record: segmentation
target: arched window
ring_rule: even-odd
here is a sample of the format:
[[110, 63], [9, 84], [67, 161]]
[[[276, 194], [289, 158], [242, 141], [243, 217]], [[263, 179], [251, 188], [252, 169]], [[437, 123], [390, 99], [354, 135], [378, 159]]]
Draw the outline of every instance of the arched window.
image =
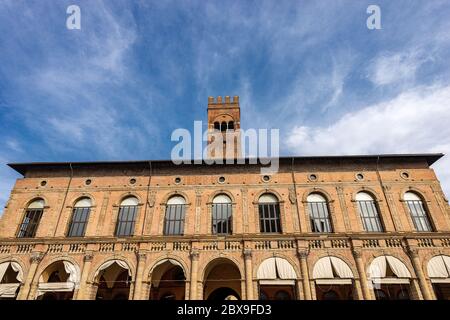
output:
[[212, 210], [212, 234], [232, 234], [232, 201], [227, 195], [223, 194], [219, 194], [213, 199]]
[[372, 232], [380, 232], [384, 231], [381, 222], [377, 206], [373, 197], [369, 193], [365, 192], [358, 192], [356, 195], [356, 200], [361, 218], [363, 225], [365, 231]]
[[90, 199], [86, 197], [87, 198], [82, 198], [78, 200], [75, 204], [73, 209], [72, 218], [67, 236], [70, 237], [84, 237], [92, 203]]
[[225, 121], [221, 123], [221, 131], [224, 132], [227, 130], [227, 121], [226, 123]]
[[422, 200], [416, 193], [408, 191], [404, 195], [404, 199], [406, 203], [408, 208], [415, 227], [417, 231], [429, 232], [433, 230], [427, 213], [422, 201]]
[[216, 130], [220, 131], [220, 123], [218, 122], [214, 122], [214, 130]]
[[274, 194], [267, 193], [260, 196], [259, 201], [259, 208], [260, 228], [260, 232], [265, 233], [281, 233], [280, 208], [278, 199]]
[[228, 124], [228, 130], [234, 130], [234, 122], [233, 121], [229, 121]]
[[25, 215], [19, 229], [18, 236], [20, 238], [31, 238], [35, 237], [38, 226], [44, 210], [44, 200], [40, 199], [36, 199], [29, 204], [25, 213]]
[[134, 232], [134, 229], [137, 212], [138, 204], [138, 199], [135, 197], [128, 197], [121, 202], [119, 209], [118, 218], [116, 226], [115, 236], [120, 237], [132, 236]]
[[311, 227], [313, 232], [317, 232], [324, 233], [332, 232], [332, 227], [329, 215], [327, 200], [320, 194], [316, 193], [311, 193], [307, 198], [308, 207], [311, 221]]
[[167, 202], [165, 217], [164, 230], [164, 235], [183, 235], [184, 233], [185, 210], [186, 206], [186, 202], [184, 197], [180, 196], [172, 196]]

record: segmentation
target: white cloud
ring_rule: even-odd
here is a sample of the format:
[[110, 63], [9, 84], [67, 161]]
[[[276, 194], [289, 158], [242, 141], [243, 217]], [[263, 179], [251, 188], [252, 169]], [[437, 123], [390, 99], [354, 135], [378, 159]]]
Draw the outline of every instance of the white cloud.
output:
[[397, 82], [412, 81], [415, 79], [416, 72], [427, 59], [418, 49], [404, 53], [392, 53], [384, 52], [373, 60], [368, 70], [368, 79], [375, 84], [380, 86], [397, 83]]
[[290, 148], [294, 153], [305, 155], [334, 154], [412, 153], [441, 152], [449, 154], [436, 164], [435, 168], [447, 194], [450, 194], [450, 173], [446, 168], [450, 167], [450, 86], [416, 87], [407, 91], [388, 101], [362, 108], [355, 112], [347, 114], [328, 126], [322, 127], [296, 126], [290, 133], [286, 141], [286, 147]]

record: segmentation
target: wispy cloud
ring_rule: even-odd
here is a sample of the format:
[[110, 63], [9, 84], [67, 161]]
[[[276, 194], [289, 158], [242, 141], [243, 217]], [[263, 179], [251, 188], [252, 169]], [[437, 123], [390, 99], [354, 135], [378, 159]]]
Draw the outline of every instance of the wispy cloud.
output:
[[380, 56], [376, 57], [369, 68], [367, 78], [376, 85], [380, 86], [398, 83], [399, 82], [410, 82], [415, 80], [416, 72], [430, 57], [427, 57], [425, 53], [417, 50], [410, 52], [401, 52], [393, 53], [383, 52]]

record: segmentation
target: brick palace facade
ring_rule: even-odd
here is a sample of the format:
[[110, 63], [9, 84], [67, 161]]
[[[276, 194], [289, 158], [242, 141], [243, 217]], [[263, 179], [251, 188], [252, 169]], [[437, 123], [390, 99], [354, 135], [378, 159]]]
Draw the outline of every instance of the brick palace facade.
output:
[[[431, 166], [442, 154], [328, 156], [320, 157], [281, 157], [278, 173], [261, 176], [259, 164], [208, 165], [204, 163], [175, 165], [170, 161], [144, 161], [10, 164], [11, 168], [23, 175], [15, 184], [0, 220], [0, 299], [217, 299], [299, 299], [303, 300], [344, 299], [366, 300], [381, 299], [450, 299], [450, 212], [447, 200]], [[238, 97], [208, 98], [208, 120], [210, 127], [239, 134], [240, 112]]]

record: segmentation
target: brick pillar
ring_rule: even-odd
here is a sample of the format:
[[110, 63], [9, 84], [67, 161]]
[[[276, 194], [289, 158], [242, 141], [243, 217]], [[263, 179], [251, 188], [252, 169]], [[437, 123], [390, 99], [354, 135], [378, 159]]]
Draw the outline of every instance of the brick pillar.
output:
[[421, 266], [420, 260], [418, 254], [418, 250], [416, 249], [409, 249], [408, 251], [409, 255], [411, 258], [415, 273], [418, 279], [419, 283], [420, 290], [425, 300], [433, 300], [433, 298], [429, 290], [428, 284], [422, 269]]
[[32, 284], [34, 279], [37, 268], [44, 255], [43, 253], [39, 252], [34, 252], [31, 254], [30, 261], [30, 268], [23, 286], [21, 288], [19, 294], [18, 292], [17, 300], [26, 300], [30, 297]]
[[353, 254], [359, 275], [359, 277], [361, 285], [363, 297], [366, 300], [373, 300], [371, 291], [370, 291], [367, 277], [362, 259], [362, 255], [360, 251], [353, 250]]
[[88, 281], [89, 274], [93, 257], [93, 253], [87, 253], [84, 257], [84, 261], [80, 282], [80, 286], [78, 290], [77, 294], [75, 297], [76, 300], [86, 300], [90, 299], [90, 293]]
[[190, 300], [195, 300], [197, 299], [198, 283], [198, 267], [199, 253], [194, 251], [190, 253], [191, 261], [191, 265], [190, 286]]
[[254, 299], [253, 294], [253, 278], [252, 273], [253, 275], [252, 268], [252, 254], [251, 250], [245, 250], [244, 252], [245, 266], [245, 270], [246, 290], [246, 299], [248, 300], [252, 300]]
[[143, 273], [145, 268], [145, 264], [147, 256], [146, 253], [138, 253], [138, 264], [136, 273], [136, 277], [135, 284], [133, 300], [142, 300], [142, 293]]
[[312, 300], [311, 289], [310, 283], [309, 276], [307, 261], [308, 252], [305, 250], [301, 251], [298, 251], [297, 254], [300, 261], [300, 265], [302, 276], [303, 281], [304, 299], [307, 300]]

